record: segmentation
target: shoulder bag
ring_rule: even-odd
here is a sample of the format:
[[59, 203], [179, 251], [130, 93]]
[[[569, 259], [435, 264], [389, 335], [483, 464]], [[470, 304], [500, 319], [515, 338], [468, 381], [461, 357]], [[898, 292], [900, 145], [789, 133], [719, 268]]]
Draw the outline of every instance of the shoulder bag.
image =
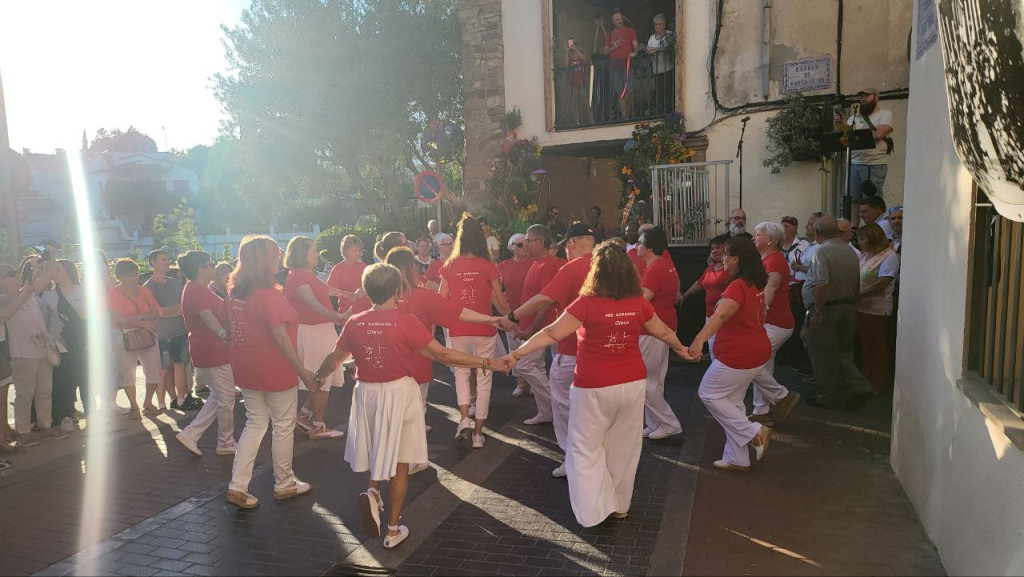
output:
[[[124, 347], [126, 351], [131, 352], [142, 350], [152, 347], [156, 344], [155, 338], [151, 332], [141, 327], [122, 329], [122, 335]], [[135, 307], [140, 315], [141, 311], [135, 301], [120, 289], [118, 289]]]

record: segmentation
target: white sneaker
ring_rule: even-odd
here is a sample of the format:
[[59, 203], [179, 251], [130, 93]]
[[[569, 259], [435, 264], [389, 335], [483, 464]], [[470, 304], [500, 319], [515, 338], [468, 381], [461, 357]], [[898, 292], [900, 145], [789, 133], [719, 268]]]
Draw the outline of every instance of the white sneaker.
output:
[[325, 424], [320, 426], [310, 429], [308, 435], [310, 439], [331, 439], [343, 437], [346, 434], [342, 431], [327, 428]]
[[541, 415], [537, 415], [523, 421], [523, 424], [528, 425], [536, 425], [546, 423], [552, 423], [552, 417], [542, 417]]
[[675, 430], [670, 430], [659, 426], [659, 427], [650, 432], [647, 437], [650, 439], [655, 440], [663, 439], [670, 436], [676, 435], [681, 433], [683, 431], [681, 429]]
[[468, 432], [472, 430], [475, 424], [467, 417], [467, 418], [462, 419], [457, 428], [457, 431], [455, 435], [456, 440], [467, 438]]
[[517, 383], [516, 387], [512, 393], [512, 397], [517, 398], [521, 397], [528, 394], [530, 390], [528, 384], [524, 380], [520, 379]]
[[485, 437], [481, 434], [472, 434], [472, 447], [475, 449], [483, 448], [485, 441]]
[[64, 433], [70, 433], [75, 431], [76, 427], [74, 422], [71, 417], [66, 416], [61, 420], [60, 427], [60, 431]]
[[407, 474], [412, 475], [424, 471], [431, 468], [429, 463], [420, 463], [411, 465]]
[[566, 470], [564, 462], [552, 471], [551, 476], [555, 478], [565, 478], [567, 475]]
[[203, 454], [198, 447], [196, 442], [191, 439], [187, 437], [182, 433], [180, 433], [175, 436], [176, 440], [194, 455], [200, 458]]
[[651, 432], [652, 432], [656, 429], [646, 426], [645, 426], [642, 432], [642, 437], [644, 438], [648, 438]]

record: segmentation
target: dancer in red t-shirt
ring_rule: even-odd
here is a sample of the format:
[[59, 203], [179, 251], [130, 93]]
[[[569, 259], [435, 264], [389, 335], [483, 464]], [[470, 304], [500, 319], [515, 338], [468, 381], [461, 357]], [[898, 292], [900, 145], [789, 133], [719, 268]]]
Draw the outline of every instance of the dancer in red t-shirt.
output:
[[176, 439], [197, 457], [202, 455], [197, 444], [199, 439], [216, 419], [218, 427], [216, 454], [221, 455], [234, 455], [236, 448], [234, 433], [234, 408], [236, 399], [234, 377], [231, 369], [228, 345], [227, 318], [224, 302], [218, 295], [208, 288], [214, 277], [214, 264], [209, 253], [192, 250], [177, 259], [178, 266], [188, 280], [183, 289], [182, 302], [182, 314], [188, 334], [189, 353], [199, 381], [208, 385], [210, 392], [209, 398], [192, 422], [177, 435]]
[[354, 235], [345, 235], [340, 241], [340, 249], [343, 260], [335, 265], [330, 272], [326, 284], [340, 292], [338, 309], [343, 311], [357, 299], [357, 293], [361, 292], [360, 284], [362, 274], [366, 266], [362, 259], [363, 243], [361, 239]]
[[[522, 293], [525, 279], [534, 261], [529, 255], [527, 248], [527, 236], [522, 233], [516, 233], [509, 238], [508, 247], [513, 256], [499, 263], [498, 266], [507, 301], [512, 309], [518, 308], [522, 303]], [[529, 393], [529, 385], [515, 369], [512, 374], [517, 377], [516, 387], [513, 391], [512, 396], [517, 398]], [[514, 350], [522, 343], [515, 337], [515, 330], [505, 332], [508, 343], [508, 350]]]
[[370, 310], [352, 316], [345, 325], [331, 353], [317, 372], [319, 379], [327, 378], [351, 354], [355, 358], [357, 382], [352, 401], [345, 457], [355, 472], [370, 472], [369, 489], [358, 496], [366, 532], [375, 539], [380, 536], [380, 515], [384, 508], [379, 489], [382, 482], [389, 481], [389, 524], [383, 547], [392, 549], [409, 535], [408, 527], [400, 524], [402, 505], [408, 488], [409, 463], [425, 463], [428, 457], [424, 418], [419, 390], [414, 375], [418, 372], [417, 359], [421, 356], [449, 365], [478, 368], [489, 376], [491, 360], [447, 349], [434, 340], [431, 334], [416, 317], [396, 309], [403, 281], [401, 273], [391, 265], [380, 263], [368, 267], [363, 277], [363, 289], [373, 304]]
[[720, 299], [713, 314], [687, 350], [684, 358], [695, 363], [700, 360], [704, 344], [713, 335], [717, 334], [714, 346], [715, 358], [703, 377], [698, 392], [699, 397], [725, 431], [726, 441], [722, 459], [712, 463], [716, 469], [748, 471], [750, 464], [748, 445], [753, 446], [758, 462], [763, 458], [770, 438], [771, 429], [747, 419], [743, 402], [747, 386], [771, 356], [771, 344], [764, 330], [765, 308], [764, 289], [767, 282], [767, 274], [752, 240], [743, 236], [736, 236], [725, 242], [723, 264], [732, 279]]
[[247, 418], [245, 427], [237, 444], [227, 501], [241, 508], [249, 509], [258, 506], [258, 499], [247, 492], [255, 460], [268, 425], [272, 427], [272, 457], [275, 482], [274, 500], [281, 500], [308, 493], [310, 485], [297, 479], [292, 468], [297, 406], [297, 383], [301, 380], [311, 391], [319, 388], [313, 372], [303, 366], [296, 349], [299, 315], [289, 304], [274, 279], [280, 265], [281, 251], [275, 239], [265, 235], [249, 235], [242, 240], [239, 250], [239, 265], [231, 275], [227, 305], [231, 344], [230, 349], [231, 368], [237, 385], [242, 391]]
[[[705, 312], [706, 322], [712, 316], [722, 294], [729, 283], [730, 275], [725, 270], [723, 262], [723, 247], [730, 237], [727, 233], [713, 238], [709, 241], [710, 251], [710, 264], [698, 279], [682, 295], [682, 301], [699, 292], [703, 291], [705, 295]], [[710, 357], [714, 361], [714, 334], [708, 340]]]
[[[674, 332], [678, 326], [675, 304], [680, 284], [678, 273], [671, 256], [667, 253], [668, 237], [663, 227], [654, 227], [642, 233], [637, 246], [638, 254], [646, 264], [641, 281], [643, 296], [651, 302], [659, 318]], [[665, 343], [643, 332], [640, 337], [639, 344], [647, 370], [645, 408], [645, 428], [642, 436], [657, 440], [681, 433], [682, 426], [664, 397], [665, 379], [668, 370], [669, 350]]]
[[764, 327], [771, 344], [771, 357], [754, 377], [753, 412], [749, 419], [773, 427], [784, 420], [800, 398], [799, 394], [789, 390], [774, 378], [775, 355], [791, 336], [796, 325], [790, 305], [789, 292], [790, 266], [781, 248], [785, 239], [785, 230], [779, 222], [761, 222], [754, 228], [754, 242], [768, 276], [765, 292], [767, 311]]
[[[285, 254], [285, 265], [289, 270], [284, 286], [284, 294], [289, 303], [300, 315], [297, 336], [297, 352], [304, 366], [310, 370], [316, 370], [325, 356], [329, 354], [337, 334], [335, 327], [343, 325], [347, 317], [336, 312], [329, 298], [342, 293], [316, 278], [315, 269], [320, 259], [315, 242], [310, 237], [298, 236], [289, 241]], [[297, 417], [297, 426], [307, 433], [310, 439], [329, 439], [341, 437], [345, 433], [326, 427], [325, 418], [330, 389], [344, 386], [344, 373], [337, 373], [318, 391], [308, 393]], [[306, 388], [300, 382], [300, 389]]]
[[[534, 261], [525, 279], [521, 296], [523, 300], [530, 300], [547, 285], [566, 261], [550, 254], [550, 248], [554, 246], [553, 238], [549, 229], [544, 225], [535, 224], [529, 227], [526, 234], [527, 251]], [[528, 384], [537, 408], [536, 415], [523, 421], [526, 425], [534, 425], [552, 422], [552, 402], [544, 350], [539, 349], [517, 362], [516, 370]], [[520, 327], [516, 338], [522, 342], [555, 320], [558, 311], [549, 306], [543, 305], [532, 314], [516, 317]]]
[[[498, 269], [491, 261], [483, 231], [475, 218], [466, 215], [458, 224], [453, 253], [440, 269], [441, 282], [439, 290], [440, 295], [484, 315], [489, 315], [493, 299], [500, 313], [505, 316], [510, 310], [501, 289]], [[455, 383], [461, 419], [456, 432], [456, 438], [460, 438], [473, 428], [472, 443], [475, 449], [484, 445], [483, 425], [488, 415], [492, 381], [492, 376], [489, 372], [477, 373], [476, 384], [475, 423], [470, 420], [469, 409], [471, 401], [470, 368], [455, 368]], [[449, 346], [453, 349], [486, 358], [494, 356], [496, 328], [485, 325], [460, 322], [453, 323], [449, 330]]]
[[588, 276], [577, 298], [554, 323], [539, 332], [501, 361], [507, 368], [526, 354], [559, 342], [575, 333], [578, 341], [578, 356], [570, 398], [566, 467], [571, 505], [579, 523], [587, 527], [599, 524], [610, 515], [620, 519], [626, 517], [630, 506], [642, 444], [641, 434], [646, 371], [638, 344], [642, 329], [667, 343], [680, 354], [687, 352], [673, 332], [658, 319], [651, 304], [643, 297], [635, 270], [624, 248], [612, 242], [605, 242], [596, 249]]

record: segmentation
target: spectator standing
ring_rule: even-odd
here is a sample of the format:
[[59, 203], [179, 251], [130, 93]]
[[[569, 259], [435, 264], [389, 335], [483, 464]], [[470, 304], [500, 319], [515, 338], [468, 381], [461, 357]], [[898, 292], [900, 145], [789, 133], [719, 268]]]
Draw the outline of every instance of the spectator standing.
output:
[[434, 260], [431, 255], [431, 251], [433, 247], [433, 241], [427, 237], [420, 237], [416, 242], [415, 263], [420, 276], [424, 275]]
[[[501, 275], [502, 283], [507, 301], [512, 310], [518, 309], [522, 302], [522, 294], [526, 277], [534, 261], [529, 255], [527, 244], [527, 235], [520, 233], [516, 233], [509, 238], [508, 248], [513, 256], [499, 263], [498, 268]], [[513, 369], [513, 375], [517, 377], [517, 384], [511, 395], [517, 398], [529, 393], [529, 385], [516, 369]], [[513, 350], [521, 344], [515, 335], [515, 330], [505, 332], [508, 343], [508, 350]]]
[[728, 232], [731, 237], [740, 236], [745, 236], [751, 239], [751, 235], [746, 231], [745, 227], [747, 220], [747, 216], [745, 212], [742, 208], [738, 208], [731, 211], [729, 219]]
[[[633, 67], [631, 61], [640, 51], [637, 35], [633, 28], [625, 24], [625, 20], [621, 11], [615, 10], [611, 17], [613, 29], [606, 37], [603, 53], [609, 60], [611, 97], [619, 102], [618, 110], [621, 119], [629, 119], [632, 114], [632, 85]], [[598, 240], [603, 239], [603, 235]]]
[[858, 332], [860, 336], [862, 356], [861, 367], [864, 376], [870, 382], [876, 393], [880, 394], [888, 391], [892, 387], [888, 331], [888, 318], [893, 314], [893, 296], [899, 271], [900, 259], [877, 224], [868, 224], [857, 230], [863, 252], [860, 261], [860, 293], [856, 304]]
[[717, 335], [714, 344], [715, 359], [703, 376], [698, 392], [699, 397], [712, 415], [725, 431], [726, 440], [722, 458], [712, 463], [715, 469], [744, 471], [750, 468], [749, 446], [753, 446], [757, 462], [763, 460], [770, 438], [771, 428], [748, 419], [743, 402], [747, 387], [762, 366], [771, 357], [771, 344], [763, 328], [766, 308], [764, 294], [767, 278], [760, 256], [751, 240], [736, 236], [724, 244], [723, 263], [731, 278], [712, 316], [691, 344], [684, 358], [694, 362], [700, 359], [704, 343], [713, 335]]
[[[668, 237], [663, 227], [654, 227], [641, 235], [638, 245], [638, 254], [647, 264], [641, 282], [642, 295], [651, 303], [659, 319], [674, 333], [679, 325], [675, 309], [676, 296], [679, 291], [680, 283], [677, 271], [671, 256], [667, 254]], [[639, 346], [646, 368], [645, 425], [642, 436], [655, 440], [682, 433], [682, 426], [664, 397], [665, 379], [668, 370], [669, 348], [665, 342], [654, 337], [644, 330], [639, 337]]]
[[216, 419], [217, 425], [216, 455], [234, 455], [236, 448], [234, 433], [235, 382], [230, 362], [228, 323], [223, 299], [207, 287], [214, 277], [214, 264], [209, 253], [193, 250], [178, 258], [178, 264], [187, 280], [182, 294], [182, 313], [188, 334], [190, 357], [195, 366], [200, 381], [207, 384], [210, 391], [209, 398], [192, 422], [177, 434], [175, 439], [196, 456], [202, 456], [202, 451], [198, 447], [198, 441]]
[[309, 389], [315, 391], [320, 387], [312, 371], [305, 368], [298, 356], [296, 348], [299, 315], [288, 303], [274, 279], [281, 262], [281, 248], [271, 237], [263, 235], [247, 235], [242, 241], [239, 250], [239, 264], [231, 277], [227, 307], [230, 330], [230, 364], [237, 386], [241, 388], [247, 417], [246, 423], [237, 445], [227, 497], [228, 502], [240, 508], [249, 509], [256, 507], [260, 501], [248, 492], [255, 460], [268, 426], [273, 428], [271, 449], [274, 477], [274, 500], [283, 500], [310, 492], [310, 485], [297, 479], [292, 468], [297, 402], [297, 382], [301, 380]]
[[664, 14], [659, 13], [653, 17], [654, 32], [647, 41], [646, 52], [652, 60], [652, 69], [654, 76], [654, 98], [653, 109], [659, 113], [665, 113], [674, 110], [674, 88], [675, 84], [674, 67], [675, 38], [672, 31], [667, 30], [667, 21]]
[[138, 285], [139, 267], [133, 260], [125, 258], [115, 262], [114, 273], [118, 283], [109, 293], [108, 300], [113, 324], [121, 333], [115, 341], [115, 347], [118, 351], [118, 361], [121, 383], [130, 403], [129, 418], [136, 419], [141, 417], [136, 391], [136, 366], [141, 363], [146, 383], [145, 399], [143, 409], [147, 416], [156, 416], [160, 411], [151, 403], [158, 388], [161, 376], [160, 348], [156, 340], [157, 320], [159, 305], [147, 287]]
[[[878, 197], [882, 196], [887, 173], [887, 158], [889, 151], [890, 136], [893, 131], [893, 116], [891, 111], [880, 107], [878, 90], [874, 88], [867, 88], [858, 92], [859, 107], [846, 122], [856, 130], [871, 129], [875, 147], [870, 149], [851, 151], [850, 193], [853, 198], [851, 214], [859, 215], [859, 204], [872, 196], [865, 197], [861, 193], [863, 183], [870, 182], [875, 189]], [[855, 220], [859, 220], [857, 216], [853, 216]], [[859, 226], [859, 221], [854, 223]]]
[[860, 293], [860, 266], [854, 253], [838, 237], [838, 226], [834, 217], [827, 215], [817, 220], [815, 225], [819, 247], [814, 253], [810, 277], [805, 285], [805, 292], [810, 288], [813, 308], [810, 313], [808, 345], [815, 375], [819, 386], [817, 397], [807, 401], [810, 405], [825, 408], [855, 407], [873, 393], [870, 384], [854, 363], [853, 348], [857, 326], [855, 305]]
[[224, 301], [227, 297], [228, 291], [227, 286], [228, 280], [233, 268], [231, 264], [226, 262], [220, 262], [215, 265], [214, 272], [214, 279], [208, 288]]
[[552, 236], [556, 243], [560, 243], [564, 237], [567, 230], [567, 226], [560, 218], [560, 209], [554, 204], [548, 206], [548, 210], [545, 217], [540, 224], [545, 224], [551, 232]]
[[595, 240], [598, 243], [603, 242], [606, 238], [606, 232], [605, 228], [601, 222], [602, 211], [599, 205], [595, 205], [589, 208], [588, 217], [586, 223], [594, 230]]
[[852, 224], [848, 219], [842, 218], [837, 218], [837, 225], [839, 229], [839, 238], [851, 248], [860, 260], [861, 255], [861, 251], [853, 244], [854, 232], [852, 228]]
[[157, 311], [158, 317], [156, 321], [158, 342], [161, 358], [161, 386], [157, 390], [157, 404], [163, 409], [165, 390], [171, 398], [170, 408], [185, 411], [198, 410], [202, 405], [202, 401], [192, 396], [186, 385], [186, 366], [189, 362], [188, 351], [187, 332], [181, 312], [181, 300], [184, 286], [181, 281], [168, 275], [171, 264], [169, 252], [163, 249], [159, 249], [150, 253], [148, 259], [154, 275], [144, 285], [152, 294], [159, 306]]
[[653, 306], [642, 295], [639, 279], [625, 249], [614, 243], [603, 243], [594, 252], [592, 265], [580, 294], [555, 322], [536, 334], [502, 361], [509, 365], [534, 351], [543, 349], [577, 334], [579, 359], [575, 367], [570, 397], [565, 470], [568, 478], [570, 501], [577, 521], [586, 528], [596, 525], [608, 518], [625, 519], [629, 511], [642, 444], [641, 434], [646, 371], [638, 343], [641, 329], [666, 342], [677, 352], [686, 352], [674, 333], [658, 319]]
[[[284, 287], [285, 298], [298, 315], [299, 320], [296, 345], [299, 358], [306, 370], [315, 371], [331, 350], [331, 343], [336, 337], [335, 325], [342, 326], [347, 317], [335, 311], [330, 301], [331, 287], [319, 280], [314, 273], [318, 257], [315, 242], [310, 237], [296, 236], [289, 242], [285, 255], [285, 265], [289, 270]], [[345, 433], [326, 427], [325, 418], [330, 389], [344, 386], [344, 373], [335, 373], [315, 391], [309, 391], [297, 418], [297, 426], [308, 434], [310, 439], [331, 439], [341, 437]], [[306, 389], [302, 382], [298, 382], [300, 389]]]
[[433, 261], [424, 274], [425, 279], [439, 285], [441, 280], [440, 273], [440, 269], [450, 257], [452, 253], [454, 244], [454, 238], [450, 235], [446, 233], [440, 233], [435, 238], [435, 243], [438, 249], [439, 257]]
[[888, 218], [888, 214], [886, 204], [883, 198], [879, 196], [872, 196], [865, 199], [859, 206], [859, 214], [860, 218], [866, 224], [877, 224], [882, 228], [883, 232], [888, 239], [892, 234], [892, 228]]
[[[470, 216], [466, 216], [457, 224], [457, 232], [453, 251], [440, 270], [441, 281], [439, 291], [441, 296], [484, 315], [490, 315], [492, 298], [502, 315], [511, 312], [501, 290], [499, 270], [490, 260], [483, 231], [477, 220]], [[477, 373], [476, 384], [475, 423], [469, 419], [469, 409], [471, 397], [470, 368], [460, 367], [455, 369], [456, 390], [461, 418], [455, 436], [457, 440], [473, 429], [472, 446], [479, 449], [484, 445], [483, 425], [488, 415], [492, 381], [491, 373], [483, 370]], [[496, 328], [485, 325], [460, 322], [452, 323], [449, 329], [449, 347], [472, 356], [490, 358], [494, 355]]]
[[87, 333], [85, 291], [81, 284], [77, 268], [70, 260], [60, 259], [55, 262], [54, 275], [54, 289], [46, 292], [41, 299], [47, 312], [50, 334], [56, 340], [61, 351], [59, 365], [54, 368], [52, 422], [66, 432], [74, 431], [74, 421], [76, 392], [80, 390], [84, 410], [91, 410], [88, 386], [88, 337]]

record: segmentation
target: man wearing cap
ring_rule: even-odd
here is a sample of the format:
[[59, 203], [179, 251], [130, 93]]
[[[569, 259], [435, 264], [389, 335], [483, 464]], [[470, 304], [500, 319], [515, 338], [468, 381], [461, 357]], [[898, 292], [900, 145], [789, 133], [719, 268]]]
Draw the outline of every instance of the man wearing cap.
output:
[[[544, 287], [541, 292], [528, 300], [510, 314], [509, 318], [513, 320], [550, 306], [556, 306], [559, 314], [576, 299], [589, 273], [595, 241], [595, 230], [586, 223], [576, 223], [569, 227], [562, 242], [569, 260]], [[577, 349], [576, 335], [571, 335], [558, 343], [549, 376], [549, 386], [552, 408], [552, 419], [557, 441], [562, 450], [566, 450], [569, 412], [569, 393], [576, 365]], [[552, 472], [553, 477], [566, 477], [564, 463]]]
[[845, 121], [856, 130], [867, 129], [872, 131], [875, 144], [874, 149], [856, 150], [851, 152], [851, 173], [849, 191], [852, 198], [851, 214], [854, 226], [859, 226], [859, 218], [858, 211], [860, 202], [863, 198], [861, 187], [862, 183], [870, 181], [876, 189], [878, 194], [882, 194], [887, 172], [887, 156], [889, 151], [887, 139], [893, 130], [893, 116], [891, 111], [880, 107], [878, 90], [874, 88], [867, 88], [858, 92], [859, 104], [852, 110], [853, 114]]

